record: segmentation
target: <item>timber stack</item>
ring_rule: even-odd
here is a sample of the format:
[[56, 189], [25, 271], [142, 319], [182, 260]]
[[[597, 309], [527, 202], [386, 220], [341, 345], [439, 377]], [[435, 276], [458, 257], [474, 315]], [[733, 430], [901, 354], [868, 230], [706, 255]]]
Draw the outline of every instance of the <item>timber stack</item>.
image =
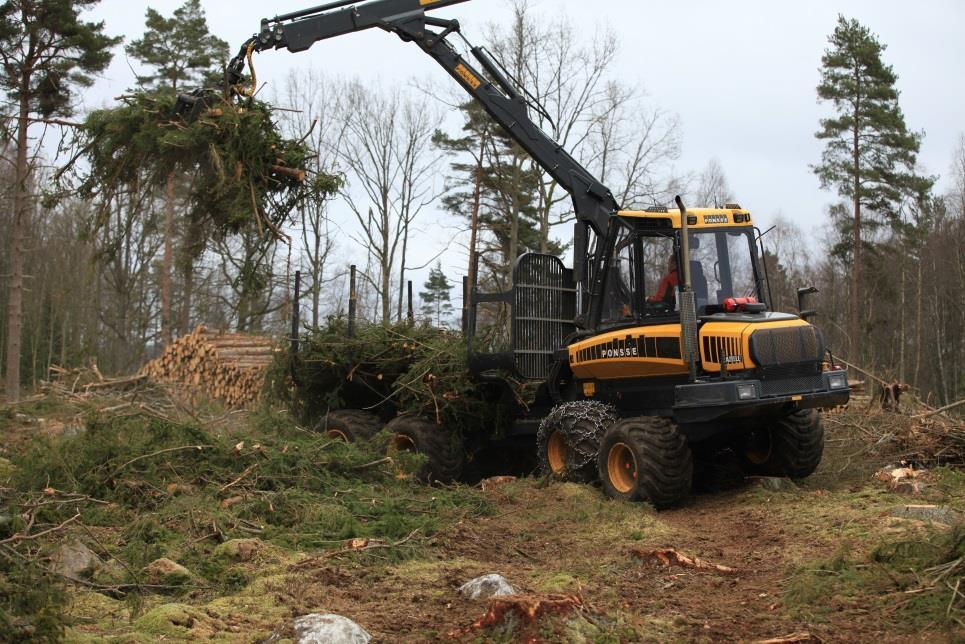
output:
[[200, 325], [190, 334], [183, 336], [166, 346], [162, 354], [143, 368], [141, 374], [159, 382], [183, 385], [195, 397], [202, 395], [223, 400], [229, 407], [240, 407], [257, 401], [262, 393], [266, 371], [273, 361], [278, 348], [269, 337], [211, 331]]

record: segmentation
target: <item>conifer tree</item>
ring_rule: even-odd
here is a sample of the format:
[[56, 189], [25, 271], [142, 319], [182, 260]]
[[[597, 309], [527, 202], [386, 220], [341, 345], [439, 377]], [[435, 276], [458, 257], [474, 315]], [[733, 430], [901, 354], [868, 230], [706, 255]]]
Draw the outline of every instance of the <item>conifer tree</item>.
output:
[[[146, 30], [142, 38], [132, 41], [126, 48], [126, 53], [146, 66], [148, 71], [136, 77], [144, 90], [175, 93], [203, 83], [220, 72], [215, 68], [227, 59], [229, 50], [227, 42], [209, 33], [205, 14], [198, 0], [188, 0], [167, 19], [153, 8], [147, 8], [145, 24]], [[162, 341], [169, 342], [173, 335], [172, 290], [174, 219], [176, 192], [175, 185], [176, 177], [173, 172], [167, 179], [163, 256], [161, 282], [161, 328]], [[204, 233], [198, 222], [191, 222], [185, 229], [179, 254], [179, 260], [183, 291], [180, 320], [181, 333], [188, 333], [194, 281], [193, 276], [194, 263], [204, 250]]]
[[[478, 103], [471, 101], [461, 106], [465, 118], [462, 137], [453, 137], [438, 131], [434, 138], [436, 145], [457, 159], [451, 164], [450, 190], [443, 200], [445, 209], [468, 220], [477, 203], [479, 229], [488, 233], [481, 241], [480, 262], [498, 282], [500, 289], [508, 286], [510, 270], [517, 257], [526, 252], [539, 251], [541, 245], [537, 207], [540, 179], [539, 171], [530, 163], [527, 153], [493, 121]], [[564, 248], [551, 240], [548, 244], [550, 253], [560, 254]], [[472, 159], [471, 164], [464, 161], [468, 154]], [[477, 180], [479, 192], [476, 196]]]
[[28, 148], [30, 142], [28, 131], [32, 123], [70, 114], [74, 87], [89, 87], [93, 82], [92, 75], [105, 70], [113, 56], [111, 50], [121, 39], [108, 37], [103, 31], [104, 24], [81, 20], [81, 12], [96, 6], [100, 0], [8, 0], [0, 4], [0, 66], [3, 72], [0, 87], [17, 108], [12, 135], [16, 142], [14, 209], [9, 237], [10, 251], [10, 270], [8, 291], [6, 372], [5, 381], [7, 402], [16, 402], [19, 397], [22, 325], [24, 236], [34, 199], [30, 192], [31, 171]]
[[852, 269], [849, 320], [852, 359], [861, 360], [862, 248], [866, 241], [863, 235], [886, 223], [897, 223], [902, 199], [925, 191], [932, 181], [915, 174], [915, 166], [922, 135], [908, 130], [899, 103], [899, 94], [895, 86], [898, 76], [881, 58], [886, 46], [866, 27], [855, 20], [839, 16], [837, 25], [829, 40], [829, 47], [822, 58], [821, 81], [817, 89], [819, 99], [832, 102], [836, 115], [823, 120], [815, 137], [825, 142], [821, 163], [813, 167], [824, 189], [835, 188], [840, 196], [850, 202], [850, 216], [845, 218], [843, 236], [847, 238]]
[[427, 319], [432, 320], [437, 327], [442, 327], [452, 314], [453, 308], [450, 295], [453, 287], [441, 267], [441, 262], [437, 262], [436, 266], [430, 270], [428, 279], [424, 284], [425, 291], [421, 291], [419, 295], [423, 303], [422, 312]]

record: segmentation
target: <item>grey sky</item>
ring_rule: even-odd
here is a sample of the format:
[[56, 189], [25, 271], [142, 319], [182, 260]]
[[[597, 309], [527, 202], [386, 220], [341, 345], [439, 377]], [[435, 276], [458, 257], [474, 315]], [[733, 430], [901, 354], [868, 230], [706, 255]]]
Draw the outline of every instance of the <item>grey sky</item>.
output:
[[[913, 3], [889, 0], [787, 2], [684, 0], [673, 2], [644, 2], [637, 0], [534, 0], [537, 10], [548, 14], [564, 12], [592, 33], [598, 24], [610, 25], [623, 41], [617, 72], [625, 81], [642, 84], [657, 106], [680, 115], [684, 150], [677, 169], [699, 171], [712, 156], [719, 159], [737, 198], [764, 223], [780, 211], [812, 235], [825, 220], [825, 207], [835, 196], [821, 191], [808, 165], [819, 160], [821, 145], [812, 136], [831, 107], [816, 103], [819, 62], [839, 12], [862, 21], [888, 45], [884, 58], [898, 72], [901, 103], [909, 127], [926, 133], [920, 156], [921, 166], [930, 174], [945, 175], [960, 132], [965, 132], [965, 85], [962, 81], [965, 42], [960, 33], [965, 23], [965, 3], [955, 0], [936, 0]], [[418, 49], [378, 30], [319, 43], [306, 53], [267, 52], [255, 59], [260, 81], [280, 83], [289, 70], [313, 66], [335, 75], [404, 82], [413, 77], [452, 83], [440, 69]], [[311, 0], [271, 2], [202, 0], [212, 31], [236, 47], [259, 27], [260, 18], [317, 4]], [[143, 0], [104, 0], [92, 15], [106, 21], [108, 31], [134, 39], [142, 33], [145, 8], [150, 5], [167, 15], [182, 2], [147, 2]], [[502, 0], [474, 0], [435, 13], [460, 18], [465, 33], [479, 42], [486, 22], [509, 20], [509, 6]], [[132, 72], [122, 53], [102, 80], [85, 98], [89, 107], [100, 107], [133, 82]], [[449, 262], [453, 276], [463, 271], [458, 261]]]

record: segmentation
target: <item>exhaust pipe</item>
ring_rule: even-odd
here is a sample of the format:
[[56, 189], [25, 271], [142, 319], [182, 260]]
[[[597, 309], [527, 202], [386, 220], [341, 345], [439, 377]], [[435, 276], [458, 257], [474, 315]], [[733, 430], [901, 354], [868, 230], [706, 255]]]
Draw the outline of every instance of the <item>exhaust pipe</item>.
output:
[[697, 357], [698, 337], [695, 294], [692, 288], [690, 262], [689, 231], [687, 210], [679, 194], [675, 199], [681, 218], [681, 258], [683, 273], [683, 282], [680, 299], [681, 335], [681, 343], [683, 350], [683, 357], [688, 366], [689, 380], [694, 383], [697, 378]]

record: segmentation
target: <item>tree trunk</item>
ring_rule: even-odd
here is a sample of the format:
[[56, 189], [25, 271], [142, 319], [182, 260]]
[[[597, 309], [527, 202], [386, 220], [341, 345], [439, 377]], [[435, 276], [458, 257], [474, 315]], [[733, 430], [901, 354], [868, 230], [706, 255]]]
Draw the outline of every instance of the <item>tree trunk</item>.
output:
[[485, 130], [481, 137], [479, 154], [474, 181], [473, 203], [471, 215], [471, 223], [469, 253], [469, 264], [467, 272], [469, 288], [466, 296], [469, 301], [464, 303], [464, 309], [468, 313], [471, 302], [472, 290], [476, 283], [476, 253], [478, 234], [478, 226], [481, 202], [483, 171], [483, 162], [487, 141]]
[[173, 338], [172, 327], [172, 283], [173, 261], [173, 230], [175, 187], [175, 177], [173, 172], [167, 176], [166, 192], [164, 246], [161, 281], [161, 339], [163, 344], [170, 344]]
[[854, 212], [853, 231], [853, 262], [851, 288], [851, 296], [849, 322], [849, 327], [851, 358], [856, 364], [860, 364], [862, 357], [862, 340], [860, 330], [860, 303], [861, 291], [860, 287], [861, 273], [861, 211], [860, 188], [860, 154], [859, 131], [856, 125], [853, 134], [853, 173], [854, 185], [853, 208]]
[[916, 318], [915, 365], [914, 376], [914, 383], [916, 387], [921, 387], [920, 373], [922, 352], [924, 352], [924, 347], [922, 346], [923, 304], [924, 297], [923, 290], [922, 252], [919, 250], [917, 261], [917, 286], [916, 291], [917, 295]]
[[900, 301], [899, 312], [900, 320], [898, 341], [899, 343], [899, 357], [898, 380], [903, 383], [907, 383], [906, 374], [906, 368], [905, 351], [907, 342], [906, 321], [906, 258], [907, 254], [903, 248], [901, 253], [900, 282]]
[[10, 239], [10, 273], [7, 318], [7, 344], [5, 388], [7, 403], [18, 402], [20, 394], [20, 371], [22, 327], [24, 231], [29, 203], [28, 184], [29, 173], [27, 152], [29, 120], [29, 106], [27, 100], [27, 93], [24, 89], [21, 93], [18, 121], [14, 200], [14, 213]]
[[409, 218], [407, 213], [404, 217], [401, 255], [400, 266], [399, 291], [397, 317], [400, 324], [403, 319], [403, 311], [404, 301], [406, 294], [406, 283], [405, 278], [409, 231]]

